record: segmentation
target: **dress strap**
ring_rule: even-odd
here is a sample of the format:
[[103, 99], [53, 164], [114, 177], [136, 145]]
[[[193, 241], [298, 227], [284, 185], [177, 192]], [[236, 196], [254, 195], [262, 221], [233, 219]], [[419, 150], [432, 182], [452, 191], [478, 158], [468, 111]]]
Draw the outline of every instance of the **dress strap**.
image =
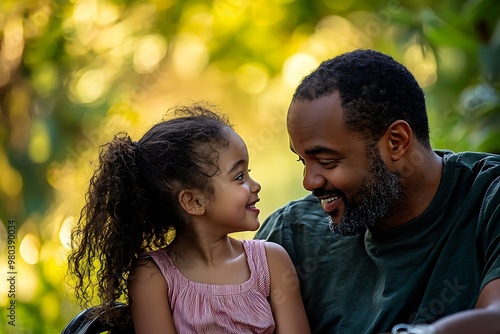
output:
[[251, 275], [255, 277], [257, 285], [259, 292], [268, 297], [270, 296], [270, 273], [267, 258], [265, 247], [265, 240], [242, 240], [245, 251], [247, 255], [247, 259], [250, 270], [252, 274]]

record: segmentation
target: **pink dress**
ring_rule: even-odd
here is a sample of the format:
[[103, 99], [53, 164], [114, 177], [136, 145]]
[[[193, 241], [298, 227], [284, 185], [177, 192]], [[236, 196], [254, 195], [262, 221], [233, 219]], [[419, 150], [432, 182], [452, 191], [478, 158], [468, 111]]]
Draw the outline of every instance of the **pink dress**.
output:
[[270, 275], [265, 248], [265, 240], [242, 240], [250, 272], [250, 279], [238, 285], [214, 285], [190, 281], [178, 269], [163, 249], [148, 253], [158, 266], [168, 285], [168, 295], [175, 328], [178, 334], [201, 333], [232, 333], [236, 334], [251, 333], [274, 333], [275, 324], [268, 299], [270, 292]]

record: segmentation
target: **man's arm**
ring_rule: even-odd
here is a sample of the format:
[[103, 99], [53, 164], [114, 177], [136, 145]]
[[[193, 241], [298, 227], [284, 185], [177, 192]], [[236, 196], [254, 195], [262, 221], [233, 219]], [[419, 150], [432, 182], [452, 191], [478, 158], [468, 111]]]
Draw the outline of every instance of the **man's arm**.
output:
[[480, 221], [488, 221], [485, 225], [485, 239], [483, 240], [486, 266], [486, 281], [491, 280], [485, 284], [480, 293], [474, 309], [457, 313], [443, 318], [435, 322], [436, 334], [446, 334], [450, 333], [457, 334], [496, 334], [500, 333], [500, 278], [498, 278], [500, 263], [500, 247], [499, 243], [500, 235], [500, 176], [498, 176], [488, 189], [480, 213]]
[[433, 324], [436, 330], [436, 334], [472, 334], [495, 334], [500, 333], [500, 278], [490, 282], [482, 289], [475, 307], [475, 309], [461, 312], [445, 317], [437, 321]]

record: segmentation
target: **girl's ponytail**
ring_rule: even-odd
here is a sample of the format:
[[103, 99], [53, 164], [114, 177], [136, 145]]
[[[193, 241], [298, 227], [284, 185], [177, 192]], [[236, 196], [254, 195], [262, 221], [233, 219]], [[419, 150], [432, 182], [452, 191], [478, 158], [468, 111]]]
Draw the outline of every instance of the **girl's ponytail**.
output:
[[146, 197], [137, 160], [140, 156], [138, 144], [133, 142], [128, 135], [122, 133], [117, 135], [111, 142], [101, 147], [99, 157], [99, 164], [90, 181], [90, 185], [86, 197], [86, 204], [82, 210], [78, 224], [72, 234], [72, 241], [73, 251], [69, 257], [69, 269], [76, 278], [76, 295], [83, 306], [87, 307], [93, 304], [96, 294], [105, 308], [109, 307], [111, 303], [121, 299], [126, 291], [127, 280], [133, 260], [143, 251], [144, 225], [144, 213], [148, 211], [148, 201]]

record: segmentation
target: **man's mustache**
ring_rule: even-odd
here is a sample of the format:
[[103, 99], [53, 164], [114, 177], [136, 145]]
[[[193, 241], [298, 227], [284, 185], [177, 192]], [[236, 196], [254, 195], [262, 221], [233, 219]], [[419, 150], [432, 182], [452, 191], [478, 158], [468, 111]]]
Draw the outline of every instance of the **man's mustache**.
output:
[[312, 192], [313, 196], [318, 197], [332, 197], [336, 196], [344, 198], [345, 197], [343, 192], [337, 189], [317, 188], [319, 189], [314, 189]]

